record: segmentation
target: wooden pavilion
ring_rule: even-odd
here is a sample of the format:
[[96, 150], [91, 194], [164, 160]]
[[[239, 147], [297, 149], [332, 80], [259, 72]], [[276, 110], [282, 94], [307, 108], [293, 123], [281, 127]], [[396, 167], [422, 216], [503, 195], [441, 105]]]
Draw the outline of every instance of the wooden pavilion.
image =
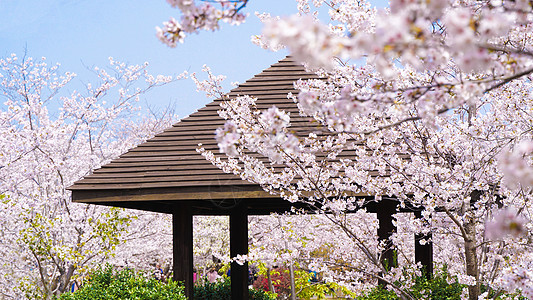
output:
[[[248, 215], [264, 215], [276, 212], [285, 212], [297, 205], [265, 192], [260, 186], [243, 180], [237, 176], [223, 172], [202, 157], [196, 150], [199, 144], [217, 154], [218, 150], [213, 132], [225, 122], [217, 113], [221, 100], [217, 99], [146, 142], [129, 151], [71, 186], [72, 198], [74, 202], [129, 208], [173, 214], [173, 272], [175, 280], [184, 281], [187, 295], [192, 300], [193, 286], [193, 215], [228, 215], [230, 220], [230, 255], [246, 254], [248, 250]], [[266, 109], [273, 105], [290, 112], [293, 117], [298, 115], [298, 109], [295, 103], [287, 99], [287, 93], [297, 93], [292, 83], [300, 79], [320, 79], [316, 74], [308, 72], [291, 58], [285, 58], [240, 85], [228, 94], [229, 98], [241, 95], [255, 96], [258, 109]], [[370, 211], [376, 212], [380, 223], [378, 233], [379, 239], [388, 239], [393, 232], [392, 215], [397, 207], [395, 202], [382, 200], [378, 207], [366, 207]], [[248, 299], [248, 266], [232, 263], [231, 270], [232, 299]], [[415, 244], [415, 259], [427, 267], [429, 272], [432, 268], [432, 248], [430, 244], [423, 245]], [[309, 118], [297, 117], [291, 121], [291, 129], [298, 134], [305, 135], [317, 129]], [[392, 261], [394, 254], [390, 251], [382, 256]]]

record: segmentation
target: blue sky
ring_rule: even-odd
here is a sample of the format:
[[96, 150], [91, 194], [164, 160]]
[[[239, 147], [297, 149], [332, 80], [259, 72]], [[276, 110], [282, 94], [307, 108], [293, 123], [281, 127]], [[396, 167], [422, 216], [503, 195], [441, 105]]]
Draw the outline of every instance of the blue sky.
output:
[[[70, 71], [78, 74], [78, 80], [86, 81], [83, 77], [88, 75], [87, 67], [106, 65], [109, 55], [121, 61], [137, 64], [149, 61], [151, 72], [157, 74], [178, 74], [185, 70], [200, 73], [204, 64], [210, 66], [215, 74], [223, 74], [227, 76], [227, 83], [235, 81], [242, 82], [287, 55], [285, 51], [275, 53], [264, 50], [250, 43], [250, 35], [260, 33], [262, 26], [253, 13], [267, 11], [273, 14], [288, 15], [296, 12], [295, 2], [284, 0], [251, 0], [246, 9], [250, 16], [242, 26], [231, 26], [224, 24], [222, 30], [215, 32], [205, 32], [187, 37], [185, 43], [171, 49], [159, 42], [155, 36], [155, 26], [159, 26], [171, 16], [178, 18], [178, 10], [172, 8], [163, 0], [0, 0], [0, 56], [4, 57], [14, 53], [21, 56], [26, 48], [28, 55], [36, 58], [45, 57], [49, 63], [61, 63], [61, 71]], [[146, 95], [143, 100], [153, 106], [161, 108], [174, 104], [179, 117], [186, 116], [210, 101], [203, 94], [199, 94], [191, 80], [184, 80]]]
[[[250, 37], [261, 32], [262, 25], [254, 15], [254, 11], [269, 12], [273, 15], [288, 15], [296, 13], [296, 2], [291, 0], [251, 0], [245, 10], [250, 16], [245, 23], [239, 26], [224, 25], [219, 32], [205, 32], [187, 37], [185, 43], [175, 48], [170, 48], [158, 41], [155, 35], [155, 28], [172, 16], [179, 18], [178, 10], [174, 9], [163, 0], [0, 0], [0, 56], [4, 57], [13, 53], [22, 56], [26, 48], [28, 55], [36, 58], [45, 57], [49, 63], [60, 63], [62, 71], [76, 72], [79, 76], [77, 80], [86, 82], [89, 74], [86, 68], [96, 66], [106, 66], [109, 55], [117, 60], [135, 64], [150, 63], [150, 71], [155, 74], [172, 75], [187, 71], [200, 73], [203, 65], [207, 63], [215, 74], [225, 74], [228, 78], [226, 88], [230, 88], [229, 83], [236, 81], [243, 82], [288, 54], [286, 51], [270, 52], [253, 45], [250, 41]], [[199, 94], [191, 80], [184, 80], [150, 93], [144, 97], [143, 101], [156, 108], [163, 108], [169, 105], [174, 105], [179, 116], [183, 117], [195, 111], [210, 101], [203, 94]]]

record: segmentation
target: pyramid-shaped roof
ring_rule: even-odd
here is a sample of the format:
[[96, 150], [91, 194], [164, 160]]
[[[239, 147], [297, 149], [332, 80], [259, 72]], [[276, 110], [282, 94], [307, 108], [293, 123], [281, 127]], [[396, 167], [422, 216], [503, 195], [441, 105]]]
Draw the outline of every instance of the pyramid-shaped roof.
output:
[[[146, 142], [134, 148], [75, 183], [71, 187], [73, 201], [118, 206], [164, 212], [171, 211], [172, 201], [196, 201], [200, 213], [208, 213], [201, 203], [210, 200], [215, 202], [215, 207], [236, 199], [257, 199], [258, 210], [268, 210], [278, 205], [282, 205], [284, 210], [288, 203], [263, 191], [259, 185], [248, 182], [232, 174], [227, 174], [211, 164], [196, 151], [199, 143], [208, 150], [218, 153], [218, 147], [214, 138], [214, 133], [217, 128], [223, 126], [225, 120], [220, 117], [217, 112], [220, 108], [221, 99], [217, 99]], [[310, 119], [299, 117], [297, 105], [287, 97], [288, 93], [298, 93], [294, 88], [294, 82], [300, 79], [318, 79], [318, 75], [306, 71], [302, 65], [287, 57], [241, 84], [227, 95], [231, 98], [242, 95], [249, 95], [256, 98], [257, 107], [263, 110], [274, 105], [291, 113], [291, 131], [307, 133], [315, 128]]]

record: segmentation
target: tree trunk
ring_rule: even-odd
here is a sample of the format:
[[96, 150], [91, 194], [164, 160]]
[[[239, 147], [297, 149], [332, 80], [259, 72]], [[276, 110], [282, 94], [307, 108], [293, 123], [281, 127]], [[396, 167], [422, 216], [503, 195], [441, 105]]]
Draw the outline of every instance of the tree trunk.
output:
[[[472, 216], [467, 216], [466, 221], [464, 227], [466, 234], [464, 248], [465, 248], [466, 270], [466, 274], [475, 278], [475, 285], [468, 287], [469, 293], [469, 300], [477, 300], [480, 294], [479, 274], [477, 257], [476, 248], [476, 239], [475, 220]], [[467, 212], [468, 215], [472, 212]]]
[[295, 282], [294, 271], [292, 263], [290, 265], [289, 263], [290, 279], [291, 296], [290, 299], [292, 300], [296, 300]]
[[269, 266], [267, 269], [267, 277], [268, 287], [270, 292], [275, 292], [271, 276], [271, 269]]
[[73, 265], [69, 265], [67, 268], [67, 270], [62, 274], [61, 275], [59, 279], [60, 284], [59, 289], [59, 294], [63, 293], [69, 290], [69, 284], [75, 270], [75, 268]]
[[[290, 282], [291, 295], [290, 299], [292, 300], [296, 300], [295, 282], [294, 271], [292, 261], [289, 262]], [[283, 227], [280, 215], [279, 217], [278, 215], [278, 222], [281, 228], [283, 228]], [[285, 249], [288, 253], [288, 243], [286, 239], [284, 241], [285, 245]]]

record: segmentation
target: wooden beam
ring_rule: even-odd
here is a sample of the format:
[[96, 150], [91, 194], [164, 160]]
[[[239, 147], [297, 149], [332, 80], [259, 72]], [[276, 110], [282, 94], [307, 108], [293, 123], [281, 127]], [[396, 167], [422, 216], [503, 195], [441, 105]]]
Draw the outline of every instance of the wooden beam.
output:
[[[433, 251], [432, 234], [431, 233], [427, 234], [415, 234], [415, 261], [420, 262], [423, 267], [423, 271], [424, 271], [427, 278], [431, 280], [433, 273]], [[422, 211], [419, 210], [415, 211], [415, 218], [421, 218], [421, 212]], [[421, 239], [428, 240], [425, 245], [421, 245], [420, 243]]]
[[272, 198], [280, 198], [274, 197], [257, 186], [249, 185], [228, 185], [204, 187], [184, 187], [166, 188], [144, 189], [126, 189], [122, 190], [114, 189], [109, 189], [91, 190], [90, 187], [84, 190], [72, 188], [72, 198], [73, 202], [91, 203], [98, 204], [101, 202], [128, 202], [151, 201], [163, 201], [206, 200], [254, 198], [258, 200]]
[[194, 286], [193, 277], [193, 218], [189, 206], [181, 204], [183, 205], [176, 205], [173, 214], [173, 280], [184, 282], [186, 298], [193, 299]]
[[[379, 223], [378, 232], [378, 238], [379, 242], [384, 241], [386, 246], [384, 250], [381, 254], [381, 262], [386, 269], [389, 270], [393, 267], [398, 267], [397, 258], [394, 251], [392, 242], [391, 237], [393, 233], [396, 229], [393, 224], [393, 220], [392, 216], [396, 211], [396, 202], [388, 199], [384, 199], [377, 203], [379, 207], [377, 210], [377, 215]], [[378, 283], [381, 285], [386, 285], [383, 281], [379, 280]]]
[[[238, 255], [248, 254], [248, 217], [247, 210], [242, 200], [232, 210], [230, 214], [230, 255], [232, 258]], [[231, 262], [231, 292], [232, 296], [231, 299], [248, 299], [248, 263], [241, 265], [235, 262]]]

